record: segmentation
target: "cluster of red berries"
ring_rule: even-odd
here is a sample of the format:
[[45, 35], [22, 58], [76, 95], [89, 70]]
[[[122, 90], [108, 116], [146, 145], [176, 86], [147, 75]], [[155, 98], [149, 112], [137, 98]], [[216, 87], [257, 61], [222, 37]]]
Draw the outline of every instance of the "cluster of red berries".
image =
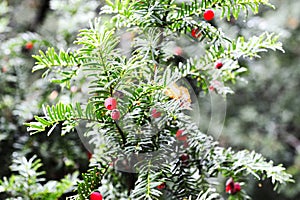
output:
[[111, 118], [114, 120], [119, 120], [120, 116], [120, 113], [118, 109], [117, 108], [117, 100], [115, 98], [111, 97], [110, 97], [106, 99], [104, 103], [105, 107], [107, 110], [111, 110], [112, 111], [111, 114]]
[[102, 200], [103, 198], [102, 194], [98, 192], [93, 192], [92, 194], [91, 192], [90, 199], [91, 200]]
[[[211, 9], [207, 9], [203, 14], [203, 18], [207, 21], [209, 21], [213, 20], [215, 15], [213, 10]], [[191, 33], [192, 37], [197, 38], [199, 38], [201, 35], [201, 33], [198, 28], [193, 28], [195, 29], [192, 29]]]
[[226, 186], [225, 191], [230, 194], [235, 194], [241, 190], [241, 188], [240, 183], [237, 182], [235, 183], [232, 177], [230, 178], [226, 181]]

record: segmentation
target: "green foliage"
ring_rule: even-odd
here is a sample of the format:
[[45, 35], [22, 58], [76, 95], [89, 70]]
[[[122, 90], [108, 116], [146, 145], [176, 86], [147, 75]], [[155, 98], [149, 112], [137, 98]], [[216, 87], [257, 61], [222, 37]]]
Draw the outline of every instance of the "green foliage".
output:
[[[298, 1], [272, 1], [277, 7], [276, 12], [263, 11], [258, 17], [249, 20], [248, 24], [251, 30], [246, 27], [241, 26], [240, 32], [245, 36], [254, 35], [264, 31], [273, 30], [281, 35], [280, 39], [283, 44], [285, 54], [277, 53], [279, 52], [264, 54], [260, 60], [256, 59], [250, 62], [245, 62], [249, 67], [251, 73], [244, 77], [249, 84], [239, 83], [235, 86], [235, 90], [238, 95], [234, 95], [229, 98], [226, 121], [223, 133], [220, 139], [233, 148], [243, 148], [252, 149], [259, 152], [275, 163], [283, 163], [289, 173], [293, 175], [295, 183], [290, 183], [275, 197], [278, 199], [286, 199], [290, 200], [299, 198], [299, 170], [299, 155], [298, 151], [299, 125], [299, 101], [298, 94], [299, 86], [298, 82], [300, 76], [298, 47], [299, 39], [299, 18], [300, 14], [296, 7], [300, 5]], [[262, 187], [258, 189], [256, 181], [250, 181], [249, 188], [249, 192], [254, 199], [259, 199], [263, 196], [267, 199], [274, 199], [275, 193], [269, 190], [272, 181], [261, 181]], [[280, 18], [283, 16], [289, 16], [286, 18]], [[237, 24], [243, 24], [239, 20]]]
[[[217, 193], [216, 193], [215, 189], [210, 188], [205, 191], [200, 192], [199, 195], [196, 200], [212, 200], [218, 198], [219, 198], [219, 194]], [[190, 196], [189, 200], [192, 199]]]
[[7, 26], [9, 23], [9, 17], [7, 15], [9, 12], [9, 8], [7, 4], [7, 1], [2, 1], [0, 4], [0, 17], [1, 15], [0, 22], [0, 33], [6, 32]]
[[31, 127], [27, 130], [33, 134], [40, 132], [45, 132], [46, 128], [51, 127], [47, 134], [50, 135], [56, 126], [60, 123], [62, 123], [62, 135], [64, 135], [74, 129], [74, 128], [77, 124], [78, 119], [79, 120], [90, 120], [94, 121], [97, 120], [95, 117], [92, 105], [88, 104], [86, 108], [84, 113], [79, 103], [76, 104], [76, 108], [74, 108], [71, 104], [67, 104], [59, 103], [54, 106], [50, 107], [51, 106], [46, 106], [44, 109], [44, 113], [47, 117], [41, 117], [37, 116], [33, 117], [38, 121], [36, 122], [26, 123], [24, 124], [29, 126]]
[[240, 0], [236, 1], [224, 0], [220, 1], [212, 0], [201, 1], [201, 2], [195, 0], [188, 2], [181, 2], [174, 0], [164, 0], [156, 1], [152, 0], [148, 1], [144, 0], [138, 1], [134, 1], [134, 4], [130, 4], [129, 1], [123, 1], [117, 0], [113, 2], [109, 0], [107, 0], [108, 7], [104, 8], [105, 12], [111, 12], [122, 15], [120, 16], [115, 16], [116, 21], [120, 20], [121, 24], [124, 20], [123, 16], [128, 19], [130, 23], [145, 27], [150, 26], [168, 27], [175, 31], [182, 29], [184, 30], [191, 25], [196, 25], [195, 22], [191, 22], [192, 19], [196, 17], [200, 17], [206, 9], [213, 8], [221, 12], [220, 18], [227, 17], [228, 22], [232, 14], [237, 19], [242, 11], [246, 14], [250, 11], [256, 14], [259, 9], [259, 5], [264, 5], [275, 8], [268, 0]]
[[102, 172], [101, 170], [100, 172], [98, 168], [94, 168], [90, 170], [82, 175], [83, 179], [82, 181], [78, 183], [78, 194], [79, 194], [78, 198], [82, 200], [88, 199], [91, 193], [101, 186], [101, 181], [103, 177], [104, 173], [105, 174], [108, 167], [103, 168]]
[[4, 177], [4, 179], [0, 181], [0, 193], [4, 192], [14, 199], [18, 199], [21, 198], [25, 200], [34, 199], [48, 199], [50, 200], [59, 198], [61, 195], [72, 188], [77, 178], [77, 174], [69, 175], [59, 181], [50, 181], [43, 183], [46, 179], [41, 176], [45, 174], [45, 172], [39, 170], [42, 166], [41, 160], [34, 156], [28, 160], [24, 157], [15, 158], [10, 168], [13, 172], [18, 173], [12, 175], [8, 178]]
[[[73, 198], [86, 199], [93, 190], [101, 189], [106, 196], [104, 198], [118, 198], [114, 196], [108, 196], [108, 187], [103, 187], [102, 181], [111, 182], [113, 178], [121, 179], [108, 169], [109, 158], [114, 158], [119, 165], [137, 172], [137, 180], [132, 180], [132, 187], [128, 187], [127, 197], [135, 199], [173, 199], [190, 198], [195, 199], [221, 197], [221, 192], [214, 189], [221, 181], [211, 181], [221, 175], [227, 178], [232, 177], [237, 180], [242, 180], [250, 174], [259, 180], [269, 178], [275, 186], [292, 181], [290, 176], [281, 165], [274, 166], [272, 161], [267, 162], [260, 154], [247, 151], [236, 152], [218, 146], [211, 136], [202, 133], [188, 114], [189, 106], [185, 107], [183, 103], [188, 104], [188, 100], [183, 100], [178, 97], [168, 95], [170, 85], [183, 78], [192, 78], [212, 84], [217, 80], [220, 86], [216, 91], [224, 95], [233, 91], [225, 85], [228, 80], [234, 82], [245, 69], [239, 66], [239, 58], [256, 58], [268, 49], [282, 50], [282, 46], [276, 35], [265, 33], [257, 37], [250, 37], [247, 42], [242, 36], [235, 39], [228, 38], [222, 30], [203, 20], [201, 16], [206, 8], [213, 8], [223, 11], [221, 16], [233, 14], [236, 19], [242, 9], [246, 14], [250, 8], [255, 14], [260, 4], [272, 6], [266, 1], [207, 1], [179, 4], [174, 1], [108, 1], [108, 5], [104, 9], [101, 17], [90, 24], [90, 28], [81, 30], [75, 42], [81, 48], [64, 52], [56, 53], [53, 48], [34, 57], [38, 60], [33, 70], [50, 69], [54, 66], [58, 68], [63, 78], [56, 82], [63, 85], [82, 73], [88, 84], [88, 95], [84, 110], [79, 102], [75, 105], [59, 103], [50, 107], [46, 106], [44, 110], [45, 117], [35, 116], [36, 122], [25, 123], [30, 133], [45, 132], [49, 127], [48, 136], [57, 125], [61, 123], [63, 135], [71, 131], [83, 120], [98, 131], [85, 133], [90, 136], [101, 135], [105, 140], [105, 145], [94, 139], [90, 141], [102, 155], [95, 155], [95, 162], [105, 163], [83, 176], [83, 181], [78, 184], [78, 195]], [[170, 55], [166, 47], [179, 36], [187, 38], [189, 42], [195, 42], [207, 45], [204, 55], [196, 56], [177, 63], [174, 60], [174, 54]], [[111, 112], [104, 107], [104, 100], [112, 96], [116, 96], [121, 117], [116, 121], [111, 118]], [[129, 55], [124, 56], [120, 47], [121, 38], [115, 35], [123, 31], [132, 33], [132, 45], [129, 49]], [[188, 137], [186, 143], [178, 142], [175, 135], [178, 129], [182, 129]], [[188, 36], [193, 27], [198, 27], [202, 35], [199, 41]], [[162, 117], [156, 122], [150, 114], [153, 108], [162, 111]], [[244, 199], [248, 196], [244, 191], [235, 196], [231, 196], [232, 199]], [[224, 61], [223, 69], [216, 69], [213, 64], [218, 60]], [[102, 21], [106, 14], [115, 14], [110, 23]], [[167, 190], [161, 191], [156, 187], [162, 183], [166, 183]], [[207, 92], [207, 85], [199, 84], [200, 90]], [[75, 72], [70, 72], [68, 66], [76, 66]], [[184, 154], [189, 155], [187, 160], [181, 159]], [[111, 172], [112, 177], [104, 175]]]
[[[52, 80], [52, 82], [57, 83], [66, 83], [69, 89], [70, 87], [70, 81], [74, 75], [75, 76], [78, 69], [79, 63], [76, 59], [76, 55], [63, 51], [65, 50], [60, 50], [58, 55], [55, 51], [54, 48], [48, 48], [48, 49], [45, 54], [41, 51], [38, 52], [40, 52], [40, 56], [33, 56], [37, 61], [35, 67], [33, 68], [33, 72], [39, 70], [41, 70], [47, 68], [47, 71], [43, 72], [45, 77], [49, 72], [54, 70], [56, 71], [58, 75], [63, 76], [62, 80], [56, 79], [57, 80]], [[69, 68], [66, 70], [64, 70], [60, 68]], [[59, 67], [56, 70], [55, 67]]]
[[[75, 92], [63, 90], [58, 86], [41, 79], [39, 72], [34, 74], [31, 72], [34, 61], [30, 54], [37, 54], [39, 49], [46, 51], [50, 46], [55, 49], [68, 48], [73, 40], [78, 30], [86, 26], [86, 20], [96, 15], [95, 8], [99, 5], [99, 1], [89, 1], [89, 4], [82, 0], [77, 0], [70, 4], [65, 3], [63, 8], [57, 8], [54, 0], [50, 1], [51, 11], [43, 10], [46, 20], [40, 19], [39, 15], [42, 5], [49, 1], [42, 1], [38, 2], [26, 1], [5, 0], [0, 2], [0, 106], [0, 147], [1, 161], [0, 179], [6, 176], [9, 182], [10, 178], [15, 176], [17, 172], [8, 169], [16, 155], [29, 157], [36, 154], [43, 162], [43, 170], [47, 172], [43, 177], [43, 181], [38, 183], [35, 187], [46, 186], [35, 194], [33, 199], [55, 199], [59, 198], [61, 194], [67, 192], [70, 187], [63, 189], [69, 185], [64, 183], [66, 174], [72, 173], [77, 170], [85, 171], [88, 163], [86, 152], [83, 146], [78, 144], [78, 135], [70, 135], [58, 139], [60, 131], [58, 126], [53, 131], [52, 138], [34, 136], [30, 137], [23, 125], [24, 122], [29, 122], [34, 120], [34, 115], [38, 115], [41, 109], [43, 104], [54, 104], [59, 101], [57, 97], [67, 99], [71, 96], [76, 97]], [[11, 192], [0, 193], [0, 199], [12, 199]], [[27, 43], [32, 43], [33, 49], [25, 49]], [[18, 190], [19, 182], [11, 182], [17, 184], [11, 188]], [[57, 180], [57, 189], [55, 184], [48, 180]], [[61, 1], [56, 1], [56, 4], [63, 4]], [[21, 194], [19, 198], [26, 199]], [[30, 187], [34, 188], [34, 182]], [[53, 191], [54, 195], [50, 196]], [[59, 181], [61, 178], [63, 182]]]
[[[230, 81], [235, 82], [236, 78], [247, 70], [246, 68], [239, 65], [238, 60], [248, 58], [252, 59], [255, 58], [260, 58], [259, 53], [269, 51], [267, 49], [284, 51], [282, 48], [282, 44], [278, 40], [278, 36], [273, 34], [264, 33], [259, 36], [255, 36], [251, 37], [247, 42], [244, 37], [239, 37], [234, 41], [226, 41], [218, 45], [214, 45], [210, 46], [210, 48], [206, 50], [205, 55], [201, 56], [202, 57], [197, 56], [193, 58], [188, 59], [186, 63], [179, 66], [179, 68], [184, 69], [186, 74], [192, 74], [196, 78], [203, 79], [207, 82], [213, 83], [214, 81], [218, 80], [221, 82], [225, 82]], [[226, 70], [216, 73], [213, 67], [218, 60], [222, 61], [223, 65], [222, 69]], [[230, 93], [234, 92], [230, 88], [226, 87], [216, 87], [217, 91], [222, 94]]]

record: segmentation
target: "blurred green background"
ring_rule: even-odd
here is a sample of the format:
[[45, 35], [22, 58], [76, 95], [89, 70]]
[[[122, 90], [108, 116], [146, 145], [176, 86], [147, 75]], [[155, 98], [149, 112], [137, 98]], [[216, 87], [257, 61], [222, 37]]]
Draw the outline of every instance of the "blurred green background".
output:
[[[69, 89], [59, 87], [41, 78], [41, 73], [31, 73], [34, 60], [30, 55], [37, 54], [39, 49], [45, 50], [52, 45], [57, 49], [67, 49], [72, 47], [79, 29], [88, 27], [88, 21], [97, 15], [104, 2], [96, 0], [0, 0], [0, 147], [0, 161], [1, 165], [0, 178], [11, 175], [9, 167], [13, 159], [22, 156], [30, 157], [35, 154], [42, 159], [47, 179], [60, 179], [66, 174], [76, 171], [84, 172], [88, 166], [88, 158], [87, 153], [76, 133], [61, 137], [58, 126], [51, 137], [41, 134], [30, 137], [22, 123], [34, 120], [32, 116], [42, 114], [42, 104], [54, 104], [59, 101], [71, 101], [75, 99], [80, 99], [80, 91], [84, 90], [84, 82]], [[249, 70], [233, 87], [235, 94], [227, 96], [225, 121], [217, 128], [213, 127], [209, 133], [214, 135], [221, 145], [227, 147], [231, 146], [235, 149], [249, 149], [254, 150], [273, 160], [276, 164], [283, 163], [294, 177], [296, 183], [288, 185], [282, 189], [280, 195], [273, 191], [269, 182], [259, 182], [250, 179], [251, 185], [247, 190], [253, 199], [288, 200], [295, 200], [300, 199], [300, 185], [298, 179], [300, 179], [300, 94], [300, 0], [272, 0], [277, 10], [261, 7], [259, 15], [229, 21], [219, 21], [216, 25], [222, 28], [233, 37], [240, 35], [247, 37], [266, 31], [279, 33], [286, 53], [276, 52], [261, 53], [261, 60], [240, 60]], [[201, 101], [201, 91], [199, 95], [201, 111], [200, 129], [207, 130], [205, 126], [210, 119], [211, 107], [211, 101]], [[28, 42], [32, 42], [33, 48], [28, 48]], [[4, 194], [0, 194], [0, 199], [5, 198]], [[220, 128], [223, 128], [220, 135]]]

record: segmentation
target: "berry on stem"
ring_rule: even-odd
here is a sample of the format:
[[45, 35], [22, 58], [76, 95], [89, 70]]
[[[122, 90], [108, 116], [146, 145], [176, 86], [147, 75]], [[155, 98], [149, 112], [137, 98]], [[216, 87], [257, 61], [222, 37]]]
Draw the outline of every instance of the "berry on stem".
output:
[[90, 199], [91, 200], [102, 200], [103, 198], [102, 194], [98, 192], [93, 192], [92, 194], [91, 192]]
[[114, 109], [111, 114], [111, 118], [114, 120], [119, 120], [120, 116], [120, 114], [119, 110], [115, 109]]
[[215, 65], [216, 70], [217, 69], [221, 69], [223, 67], [223, 63], [221, 61], [217, 61]]
[[166, 187], [166, 183], [165, 182], [161, 183], [161, 184], [157, 186], [157, 189], [161, 190], [165, 188]]
[[28, 50], [32, 50], [34, 45], [33, 44], [32, 42], [27, 42], [25, 45], [25, 49]]
[[180, 157], [180, 159], [182, 163], [183, 166], [187, 166], [189, 162], [189, 155], [187, 154], [182, 154]]
[[117, 105], [117, 100], [115, 98], [111, 97], [110, 97], [106, 99], [104, 103], [104, 104], [106, 108], [106, 109], [111, 110], [112, 110], [116, 109]]
[[154, 108], [153, 110], [152, 108], [151, 115], [153, 118], [157, 118], [161, 117], [161, 113], [159, 112]]
[[214, 14], [215, 15], [213, 10], [212, 9], [208, 9], [204, 12], [203, 16], [206, 21], [210, 21], [214, 18]]
[[87, 154], [88, 159], [89, 161], [92, 157], [92, 153], [88, 151]]
[[234, 193], [232, 194], [234, 194], [240, 191], [241, 189], [241, 187], [239, 183], [235, 183], [234, 186]]
[[241, 189], [240, 183], [236, 182], [238, 183], [235, 183], [232, 177], [230, 178], [226, 181], [226, 186], [225, 191], [228, 193], [233, 195], [240, 191]]
[[192, 37], [197, 38], [199, 38], [201, 35], [201, 33], [198, 28], [193, 28], [191, 32]]
[[226, 186], [225, 190], [227, 193], [231, 193], [234, 187], [234, 182], [232, 177], [230, 178], [226, 181]]

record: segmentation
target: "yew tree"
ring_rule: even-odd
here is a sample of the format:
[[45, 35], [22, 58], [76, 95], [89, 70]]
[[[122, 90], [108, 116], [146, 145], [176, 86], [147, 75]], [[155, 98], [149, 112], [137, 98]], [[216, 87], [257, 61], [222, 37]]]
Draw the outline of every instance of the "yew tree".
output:
[[[60, 49], [50, 48], [34, 56], [36, 63], [32, 71], [44, 70], [43, 76], [65, 88], [80, 87], [84, 81], [88, 87], [81, 88], [82, 98], [70, 102], [62, 101], [55, 105], [45, 105], [43, 108], [44, 116], [35, 116], [35, 122], [27, 123], [30, 134], [44, 133], [49, 135], [59, 125], [62, 135], [78, 133], [82, 140], [93, 155], [90, 164], [91, 169], [82, 176], [75, 189], [77, 194], [68, 199], [224, 199], [246, 199], [247, 177], [251, 176], [258, 180], [270, 179], [276, 189], [282, 184], [292, 181], [282, 165], [275, 165], [260, 154], [250, 150], [235, 151], [220, 146], [214, 138], [201, 130], [195, 117], [199, 111], [197, 96], [215, 93], [224, 97], [233, 93], [232, 83], [240, 80], [240, 76], [247, 70], [242, 64], [241, 60], [259, 58], [259, 53], [271, 50], [283, 51], [277, 35], [265, 32], [260, 35], [247, 38], [240, 36], [230, 38], [230, 33], [226, 33], [217, 25], [244, 17], [246, 21], [249, 13], [257, 14], [261, 6], [275, 8], [268, 0], [193, 0], [188, 1], [170, 0], [107, 0], [98, 17], [90, 22], [89, 28], [80, 30], [72, 49]], [[188, 84], [193, 82], [193, 87]]]

